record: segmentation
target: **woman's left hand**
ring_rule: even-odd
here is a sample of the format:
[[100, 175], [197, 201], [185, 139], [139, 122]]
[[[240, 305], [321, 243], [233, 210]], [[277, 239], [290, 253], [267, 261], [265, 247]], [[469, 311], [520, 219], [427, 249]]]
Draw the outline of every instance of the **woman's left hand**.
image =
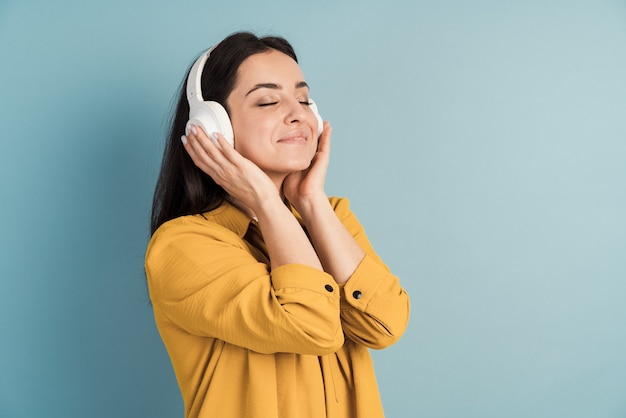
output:
[[283, 191], [286, 197], [296, 208], [300, 212], [306, 205], [311, 203], [316, 199], [322, 197], [327, 200], [324, 189], [325, 179], [329, 163], [330, 151], [330, 142], [332, 129], [329, 122], [324, 122], [324, 128], [322, 133], [318, 140], [317, 150], [312, 160], [310, 165], [307, 169], [289, 174], [283, 182]]

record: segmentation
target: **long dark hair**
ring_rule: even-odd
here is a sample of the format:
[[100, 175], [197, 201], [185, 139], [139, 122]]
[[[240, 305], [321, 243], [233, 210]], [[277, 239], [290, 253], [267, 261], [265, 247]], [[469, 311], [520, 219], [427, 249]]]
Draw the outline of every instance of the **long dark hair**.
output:
[[[160, 172], [156, 185], [153, 200], [150, 229], [152, 234], [165, 222], [183, 215], [199, 214], [213, 209], [222, 204], [226, 196], [224, 189], [215, 183], [212, 178], [200, 170], [193, 162], [181, 143], [181, 137], [184, 133], [185, 127], [189, 117], [189, 106], [186, 96], [187, 75], [181, 86], [176, 110], [172, 116]], [[215, 101], [223, 105], [230, 115], [226, 100], [233, 89], [237, 80], [237, 71], [242, 62], [252, 55], [265, 52], [271, 49], [277, 50], [291, 57], [297, 62], [297, 57], [291, 45], [284, 38], [272, 36], [260, 38], [250, 32], [239, 32], [231, 35], [220, 42], [212, 52], [203, 69], [201, 79], [202, 97], [207, 101]]]

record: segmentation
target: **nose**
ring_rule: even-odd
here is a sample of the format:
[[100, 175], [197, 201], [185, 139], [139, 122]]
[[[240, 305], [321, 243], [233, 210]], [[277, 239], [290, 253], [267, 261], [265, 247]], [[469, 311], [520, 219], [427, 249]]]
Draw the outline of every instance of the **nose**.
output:
[[289, 101], [288, 110], [287, 115], [286, 113], [285, 123], [289, 125], [301, 123], [305, 121], [307, 116], [306, 107], [294, 98]]

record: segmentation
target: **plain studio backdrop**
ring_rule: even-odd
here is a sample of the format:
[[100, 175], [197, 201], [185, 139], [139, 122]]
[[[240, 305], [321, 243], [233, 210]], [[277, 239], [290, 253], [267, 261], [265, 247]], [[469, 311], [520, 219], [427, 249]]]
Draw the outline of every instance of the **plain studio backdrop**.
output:
[[394, 347], [373, 353], [386, 415], [391, 418], [544, 418], [626, 418], [626, 2], [617, 0], [495, 1], [296, 1], [1, 0], [0, 17], [0, 418], [52, 417], [183, 417], [182, 403], [168, 357], [154, 324], [142, 272], [151, 201], [173, 98], [191, 61], [203, 50], [236, 30], [283, 35], [293, 43], [321, 113], [333, 126], [332, 160], [327, 183], [328, 194], [347, 196], [381, 256], [402, 281], [412, 297], [412, 317], [406, 334]]

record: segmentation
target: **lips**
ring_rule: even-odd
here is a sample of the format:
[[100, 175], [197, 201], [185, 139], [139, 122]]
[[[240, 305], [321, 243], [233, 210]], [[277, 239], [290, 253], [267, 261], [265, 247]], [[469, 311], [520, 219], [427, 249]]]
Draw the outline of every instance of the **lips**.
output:
[[277, 142], [290, 144], [303, 144], [307, 142], [307, 135], [305, 131], [299, 130], [289, 132], [287, 135], [280, 138]]

